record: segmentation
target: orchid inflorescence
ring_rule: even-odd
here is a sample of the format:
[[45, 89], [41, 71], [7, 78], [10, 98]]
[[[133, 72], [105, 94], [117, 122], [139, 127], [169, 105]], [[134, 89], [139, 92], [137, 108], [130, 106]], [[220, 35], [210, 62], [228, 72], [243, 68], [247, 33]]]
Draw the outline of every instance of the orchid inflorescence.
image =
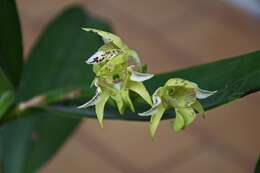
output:
[[114, 100], [118, 108], [120, 114], [123, 114], [126, 107], [128, 106], [134, 113], [135, 109], [129, 95], [129, 91], [132, 91], [136, 93], [151, 106], [151, 109], [143, 113], [139, 113], [140, 116], [151, 116], [150, 131], [151, 136], [153, 137], [161, 119], [165, 111], [170, 108], [175, 108], [176, 117], [173, 121], [171, 127], [177, 131], [183, 129], [193, 122], [198, 114], [204, 114], [204, 109], [197, 99], [204, 99], [214, 94], [216, 91], [213, 92], [200, 89], [197, 84], [183, 79], [175, 78], [168, 80], [164, 86], [157, 89], [151, 98], [149, 93], [142, 82], [153, 78], [152, 74], [143, 73], [143, 66], [137, 53], [126, 45], [121, 39], [121, 38], [111, 33], [91, 28], [84, 28], [82, 29], [88, 32], [93, 32], [102, 37], [104, 45], [99, 48], [97, 52], [92, 55], [86, 62], [88, 64], [93, 64], [93, 70], [95, 74], [95, 77], [92, 83], [96, 88], [96, 95], [89, 101], [78, 108], [84, 108], [95, 105], [96, 114], [102, 128], [103, 126], [104, 108], [106, 103], [110, 98]]

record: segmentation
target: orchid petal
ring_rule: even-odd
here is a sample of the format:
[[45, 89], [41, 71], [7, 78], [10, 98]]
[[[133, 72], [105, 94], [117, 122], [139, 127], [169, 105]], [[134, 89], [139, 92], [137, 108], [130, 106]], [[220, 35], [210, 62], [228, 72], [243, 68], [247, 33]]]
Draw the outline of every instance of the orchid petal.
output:
[[194, 110], [191, 108], [178, 108], [178, 112], [180, 113], [184, 120], [185, 126], [186, 127], [192, 123], [195, 119], [196, 118], [196, 114]]
[[149, 126], [150, 132], [150, 134], [152, 138], [154, 137], [157, 129], [159, 125], [159, 123], [162, 117], [164, 112], [165, 112], [165, 109], [162, 105], [158, 107], [156, 112], [152, 115], [150, 122], [150, 128]]
[[202, 115], [203, 118], [205, 118], [205, 113], [204, 115], [205, 112], [203, 106], [199, 103], [201, 102], [197, 101], [196, 102], [192, 104], [192, 108], [196, 110], [200, 115]]
[[129, 81], [128, 84], [128, 88], [133, 91], [135, 92], [143, 98], [148, 104], [152, 105], [152, 103], [149, 92], [148, 92], [143, 84], [143, 83], [136, 82], [132, 81]]
[[143, 116], [150, 116], [156, 112], [158, 107], [158, 105], [154, 105], [147, 111], [142, 113], [138, 113], [138, 115]]
[[99, 30], [92, 28], [81, 28], [85, 31], [90, 32], [90, 31], [95, 33], [102, 37], [102, 38], [104, 42], [104, 43], [108, 43], [112, 41], [112, 42], [120, 48], [124, 48], [125, 46], [126, 45], [122, 42], [121, 38], [111, 33], [100, 30]]
[[130, 78], [132, 81], [141, 82], [151, 79], [154, 75], [153, 74], [139, 73], [141, 72], [132, 71], [131, 77]]
[[125, 90], [121, 92], [121, 95], [124, 101], [130, 108], [132, 112], [135, 112], [135, 109], [131, 100], [129, 96], [129, 90]]
[[175, 131], [179, 131], [182, 130], [185, 126], [185, 122], [181, 114], [178, 109], [175, 109], [176, 115], [175, 119], [172, 121], [171, 126]]
[[193, 88], [193, 89], [197, 88], [197, 84], [193, 82], [179, 78], [171, 78], [173, 79], [169, 79], [166, 83], [165, 86], [170, 86], [175, 87], [179, 86], [187, 88]]
[[89, 58], [86, 62], [88, 64], [98, 64], [104, 61], [105, 60], [109, 60], [123, 53], [122, 52], [120, 49], [111, 49], [109, 50], [104, 51], [100, 50], [98, 51]]
[[197, 92], [196, 93], [196, 97], [199, 99], [204, 99], [218, 92], [216, 91], [211, 91], [205, 90], [198, 88]]
[[134, 71], [134, 65], [130, 65], [128, 68], [128, 69], [131, 73], [130, 79], [133, 81], [140, 82], [141, 82], [151, 79], [154, 75], [152, 74], [142, 73]]
[[120, 93], [116, 94], [115, 96], [111, 96], [114, 101], [116, 102], [118, 109], [121, 115], [122, 113], [123, 115], [124, 109], [124, 103], [123, 98], [122, 98]]
[[140, 58], [137, 53], [136, 51], [130, 49], [129, 48], [128, 53], [130, 57], [137, 66], [138, 67], [141, 72], [142, 70], [142, 66], [143, 66], [141, 62]]
[[152, 97], [153, 99], [153, 104], [152, 109], [151, 107], [148, 111], [141, 113], [137, 113], [141, 116], [149, 116], [155, 113], [156, 112], [158, 107], [161, 103], [161, 99], [157, 94], [156, 96], [157, 92], [155, 92]]
[[161, 102], [161, 98], [157, 95], [159, 90], [156, 90], [154, 94], [152, 96], [153, 101], [154, 105], [159, 105]]
[[104, 110], [105, 104], [109, 98], [109, 95], [108, 95], [104, 93], [102, 93], [99, 98], [97, 103], [96, 104], [95, 108], [96, 110], [97, 117], [101, 127], [103, 128], [103, 124]]
[[100, 88], [97, 88], [95, 96], [90, 100], [86, 103], [78, 107], [79, 108], [85, 108], [91, 106], [96, 105], [96, 104], [98, 101], [100, 96], [101, 90]]

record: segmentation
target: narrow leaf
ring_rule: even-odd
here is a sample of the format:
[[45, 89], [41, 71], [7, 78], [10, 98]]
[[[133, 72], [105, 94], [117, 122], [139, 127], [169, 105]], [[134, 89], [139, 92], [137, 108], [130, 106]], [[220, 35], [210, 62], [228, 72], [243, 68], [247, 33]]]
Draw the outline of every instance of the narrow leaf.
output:
[[1, 0], [0, 3], [0, 20], [1, 24], [0, 31], [0, 65], [3, 69], [4, 72], [8, 78], [15, 87], [17, 87], [19, 83], [21, 75], [23, 63], [23, 56], [22, 37], [20, 24], [18, 14], [16, 7], [15, 0]]
[[3, 167], [5, 173], [33, 173], [37, 171], [58, 149], [75, 129], [79, 123], [81, 119], [68, 119], [70, 118], [56, 116], [52, 114], [48, 114], [43, 112], [34, 111], [28, 114], [34, 115], [28, 117], [19, 119], [4, 127], [3, 128], [0, 133], [3, 135]]
[[[163, 85], [168, 79], [173, 78], [181, 78], [192, 81], [196, 83], [202, 88], [212, 91], [219, 91], [212, 96], [200, 101], [205, 111], [222, 105], [245, 96], [249, 94], [260, 90], [260, 51], [255, 52], [244, 55], [231, 58], [213, 62], [189, 68], [167, 73], [159, 74], [156, 75], [145, 83], [146, 88], [152, 93], [159, 87]], [[103, 118], [114, 119], [134, 120], [141, 121], [148, 121], [150, 117], [142, 117], [137, 115], [137, 113], [125, 112], [124, 116], [118, 116], [114, 111], [113, 107], [109, 106], [106, 110], [105, 117]], [[80, 118], [83, 117], [93, 117], [91, 109], [83, 110], [79, 111], [75, 111], [75, 106], [71, 105], [68, 107], [49, 107], [44, 109], [55, 109], [56, 112], [59, 108], [59, 111], [68, 113], [71, 112], [73, 113], [78, 112], [73, 115]], [[175, 113], [166, 113], [161, 119], [167, 119], [175, 117]], [[136, 112], [144, 112], [143, 105], [139, 105], [136, 110]], [[78, 104], [78, 101], [75, 101], [74, 104]]]
[[[65, 11], [50, 23], [41, 36], [30, 54], [28, 61], [24, 68], [22, 80], [18, 92], [17, 102], [25, 102], [42, 95], [45, 99], [46, 103], [50, 103], [55, 102], [59, 99], [67, 99], [66, 92], [81, 90], [83, 87], [88, 88], [93, 78], [92, 70], [90, 66], [84, 63], [87, 58], [102, 44], [102, 40], [97, 36], [85, 32], [80, 29], [84, 26], [93, 27], [108, 30], [108, 25], [102, 21], [93, 18], [86, 15], [81, 9], [74, 7]], [[65, 141], [65, 140], [74, 130], [80, 121], [79, 119], [69, 119], [57, 116], [43, 112], [29, 112], [25, 111], [24, 114], [15, 115], [13, 116], [27, 117], [13, 122], [3, 131], [5, 143], [3, 150], [5, 154], [3, 160], [5, 173], [32, 173], [37, 171], [58, 149]], [[43, 95], [47, 93], [46, 97]]]

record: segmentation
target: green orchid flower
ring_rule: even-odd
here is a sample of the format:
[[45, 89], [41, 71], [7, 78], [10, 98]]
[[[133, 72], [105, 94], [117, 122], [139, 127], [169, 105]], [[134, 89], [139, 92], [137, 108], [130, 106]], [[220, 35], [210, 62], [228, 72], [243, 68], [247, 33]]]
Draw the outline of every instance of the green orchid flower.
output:
[[[93, 70], [95, 74], [95, 78], [92, 83], [92, 86], [95, 85], [97, 89], [96, 90], [96, 94], [91, 100], [79, 107], [80, 108], [85, 108], [91, 106], [95, 106], [97, 117], [102, 128], [103, 124], [104, 109], [105, 105], [109, 98], [112, 98], [115, 102], [121, 115], [122, 115], [127, 105], [133, 111], [135, 111], [134, 107], [129, 95], [129, 91], [133, 91], [142, 97], [148, 104], [152, 105], [152, 101], [148, 92], [142, 82], [149, 79], [154, 76], [151, 74], [141, 73], [142, 65], [140, 60], [136, 52], [127, 47], [127, 45], [117, 36], [111, 33], [90, 28], [84, 28], [85, 31], [91, 31], [101, 36], [104, 41], [104, 45], [99, 48], [97, 52], [92, 55], [86, 62], [88, 64], [93, 64]], [[130, 60], [133, 60], [134, 64], [130, 64]], [[137, 71], [134, 70], [137, 68]]]
[[176, 118], [172, 121], [171, 126], [175, 131], [179, 131], [183, 129], [192, 123], [196, 118], [198, 114], [204, 115], [204, 110], [198, 99], [204, 99], [216, 93], [218, 91], [211, 91], [200, 89], [196, 83], [188, 81], [183, 79], [178, 78], [174, 78], [167, 81], [163, 87], [159, 87], [154, 93], [152, 97], [153, 101], [153, 105], [151, 109], [143, 113], [139, 113], [140, 116], [151, 116], [150, 127], [150, 133], [152, 137], [154, 137], [160, 121], [165, 111], [170, 108], [175, 108]]

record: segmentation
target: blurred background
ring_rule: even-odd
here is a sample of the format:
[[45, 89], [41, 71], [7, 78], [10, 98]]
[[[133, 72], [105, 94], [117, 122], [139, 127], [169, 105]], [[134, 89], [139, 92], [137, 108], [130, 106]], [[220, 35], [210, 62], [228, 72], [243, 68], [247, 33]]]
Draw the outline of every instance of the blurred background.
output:
[[[199, 119], [185, 131], [176, 133], [171, 130], [168, 121], [161, 122], [156, 138], [152, 142], [148, 132], [148, 123], [105, 120], [105, 128], [101, 129], [96, 120], [85, 120], [76, 132], [57, 154], [46, 166], [41, 169], [40, 173], [54, 173], [58, 172], [69, 173], [74, 172], [78, 173], [93, 172], [120, 173], [144, 173], [159, 172], [168, 173], [172, 172], [179, 173], [193, 172], [208, 173], [229, 173], [233, 172], [240, 173], [253, 173], [255, 163], [260, 153], [260, 112], [259, 108], [260, 98], [260, 92], [208, 112], [205, 120]], [[109, 20], [113, 26], [115, 32], [119, 35], [128, 43], [130, 47], [137, 50], [141, 56], [143, 61], [149, 65], [149, 71], [153, 73], [164, 72], [221, 59], [256, 50], [260, 48], [260, 0], [217, 0], [213, 1], [203, 0], [190, 1], [186, 0], [46, 0], [42, 1], [30, 0], [17, 0], [18, 7], [21, 17], [24, 40], [25, 54], [27, 55], [40, 33], [49, 21], [66, 7], [75, 4], [79, 4], [93, 15]]]

